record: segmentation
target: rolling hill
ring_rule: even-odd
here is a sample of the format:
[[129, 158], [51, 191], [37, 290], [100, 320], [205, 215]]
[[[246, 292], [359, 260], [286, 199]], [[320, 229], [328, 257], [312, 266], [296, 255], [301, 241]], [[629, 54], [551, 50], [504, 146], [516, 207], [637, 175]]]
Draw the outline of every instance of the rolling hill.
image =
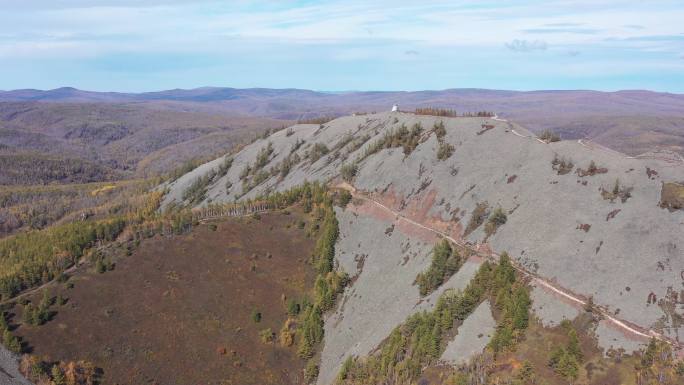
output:
[[577, 139], [587, 136], [599, 143], [631, 155], [636, 155], [652, 149], [666, 148], [683, 153], [682, 140], [684, 133], [684, 95], [635, 90], [608, 92], [581, 90], [553, 91], [515, 91], [472, 89], [451, 89], [436, 91], [339, 92], [335, 93], [293, 89], [244, 89], [205, 87], [187, 90], [179, 89], [155, 92], [135, 93], [92, 92], [66, 88], [45, 91], [37, 90], [21, 90], [0, 92], [0, 101], [35, 101], [57, 103], [108, 103], [144, 105], [157, 110], [165, 110], [297, 120], [320, 116], [338, 116], [361, 112], [384, 111], [397, 102], [403, 110], [411, 111], [418, 107], [432, 106], [455, 109], [460, 112], [490, 110], [524, 125], [537, 134], [547, 128], [560, 132], [568, 139]]
[[[364, 357], [377, 350], [394, 329], [416, 312], [432, 309], [443, 290], [465, 288], [484, 259], [506, 252], [531, 281], [532, 294], [543, 322], [557, 325], [565, 318], [572, 319], [589, 307], [602, 314], [593, 329], [601, 349], [634, 352], [654, 335], [672, 342], [678, 352], [682, 315], [679, 299], [684, 267], [681, 238], [684, 211], [676, 197], [684, 179], [683, 159], [663, 153], [633, 158], [588, 141], [544, 142], [521, 126], [501, 119], [468, 117], [447, 118], [399, 113], [381, 113], [343, 117], [321, 125], [297, 125], [255, 142], [233, 155], [230, 170], [216, 174], [225, 157], [206, 163], [166, 186], [165, 207], [191, 204], [204, 206], [258, 198], [264, 194], [286, 190], [307, 180], [317, 180], [352, 191], [353, 204], [337, 212], [341, 231], [335, 257], [339, 267], [353, 278], [353, 284], [344, 293], [341, 306], [326, 316], [325, 337], [320, 364], [319, 385], [333, 383], [346, 357]], [[417, 276], [429, 266], [431, 245], [443, 237], [476, 253], [467, 264], [429, 296], [423, 297], [416, 286]], [[485, 323], [470, 334], [491, 334]]]
[[[170, 171], [195, 157], [227, 151], [237, 144], [248, 140], [269, 129], [283, 126], [285, 122], [267, 118], [231, 117], [225, 115], [155, 109], [142, 105], [131, 105], [104, 103], [67, 103], [5, 102], [0, 104], [0, 156], [4, 166], [0, 172], [0, 182], [10, 184], [37, 184], [53, 182], [88, 182], [154, 175]], [[27, 162], [34, 162], [43, 165], [35, 169], [25, 167]]]

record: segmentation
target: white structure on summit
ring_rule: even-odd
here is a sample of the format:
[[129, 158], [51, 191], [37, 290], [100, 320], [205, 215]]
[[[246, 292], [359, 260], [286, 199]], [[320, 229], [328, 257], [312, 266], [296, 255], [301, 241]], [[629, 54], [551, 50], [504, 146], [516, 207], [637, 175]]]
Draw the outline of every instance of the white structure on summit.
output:
[[398, 110], [398, 106], [399, 105], [395, 104], [392, 106], [392, 110], [390, 111], [394, 112], [397, 112]]

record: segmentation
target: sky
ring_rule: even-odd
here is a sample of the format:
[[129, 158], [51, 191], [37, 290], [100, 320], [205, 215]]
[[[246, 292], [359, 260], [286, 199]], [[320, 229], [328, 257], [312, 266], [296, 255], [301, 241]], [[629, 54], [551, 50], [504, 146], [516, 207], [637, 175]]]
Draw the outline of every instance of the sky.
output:
[[206, 86], [288, 88], [299, 88], [325, 91], [475, 88], [526, 90], [551, 89], [592, 89], [601, 90], [640, 89], [684, 93], [684, 0], [619, 1], [613, 0], [488, 1], [282, 0], [273, 1], [151, 0], [0, 0], [0, 89], [76, 87], [85, 90], [135, 92]]

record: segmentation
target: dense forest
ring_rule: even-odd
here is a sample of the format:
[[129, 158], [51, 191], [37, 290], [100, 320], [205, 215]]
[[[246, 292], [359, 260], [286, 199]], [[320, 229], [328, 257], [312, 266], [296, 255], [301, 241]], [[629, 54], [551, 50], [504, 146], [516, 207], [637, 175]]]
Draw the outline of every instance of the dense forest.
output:
[[35, 153], [0, 153], [0, 185], [39, 185], [51, 183], [85, 183], [99, 181], [109, 181], [123, 178], [122, 172], [97, 163], [79, 159], [55, 156], [48, 156]]
[[129, 200], [140, 196], [143, 192], [156, 186], [159, 181], [155, 178], [145, 179], [129, 180], [80, 184], [59, 184], [19, 186], [0, 186], [0, 238], [20, 231], [44, 229], [53, 224], [90, 219], [104, 219], [125, 210]]

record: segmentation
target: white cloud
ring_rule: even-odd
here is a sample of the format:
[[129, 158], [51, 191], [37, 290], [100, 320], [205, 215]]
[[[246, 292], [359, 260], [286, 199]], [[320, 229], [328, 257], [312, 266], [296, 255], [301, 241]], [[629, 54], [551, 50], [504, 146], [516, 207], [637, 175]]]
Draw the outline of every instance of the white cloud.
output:
[[[508, 77], [511, 63], [520, 63], [520, 82], [527, 71], [534, 76], [529, 55], [511, 55], [509, 51], [547, 54], [534, 56], [534, 65], [553, 72], [560, 68], [552, 61], [573, 62], [574, 74], [598, 72], [603, 64], [629, 60], [634, 65], [628, 70], [646, 72], [658, 65], [681, 65], [681, 40], [662, 38], [680, 35], [684, 9], [681, 0], [656, 0], [647, 3], [613, 0], [571, 0], [496, 2], [457, 0], [412, 1], [406, 0], [332, 0], [326, 1], [262, 0], [1, 0], [2, 18], [0, 25], [0, 68], [7, 70], [10, 62], [17, 67], [61, 60], [88, 66], [93, 62], [111, 60], [114, 66], [124, 62], [127, 68], [135, 72], [136, 56], [145, 57], [141, 71], [154, 72], [155, 60], [178, 60], [191, 66], [196, 63], [182, 57], [230, 58], [231, 64], [248, 70], [255, 66], [290, 65], [294, 68], [325, 61], [344, 63], [343, 70], [351, 73], [357, 68], [374, 68], [381, 73], [399, 63], [409, 63], [416, 66], [434, 62], [437, 78], [449, 77], [456, 61], [464, 66], [460, 72], [493, 71]], [[581, 60], [568, 60], [581, 52]]]
[[517, 52], [521, 52], [542, 51], [546, 50], [548, 45], [545, 41], [539, 40], [534, 40], [532, 41], [515, 39], [515, 40], [505, 44], [507, 48], [513, 51]]

